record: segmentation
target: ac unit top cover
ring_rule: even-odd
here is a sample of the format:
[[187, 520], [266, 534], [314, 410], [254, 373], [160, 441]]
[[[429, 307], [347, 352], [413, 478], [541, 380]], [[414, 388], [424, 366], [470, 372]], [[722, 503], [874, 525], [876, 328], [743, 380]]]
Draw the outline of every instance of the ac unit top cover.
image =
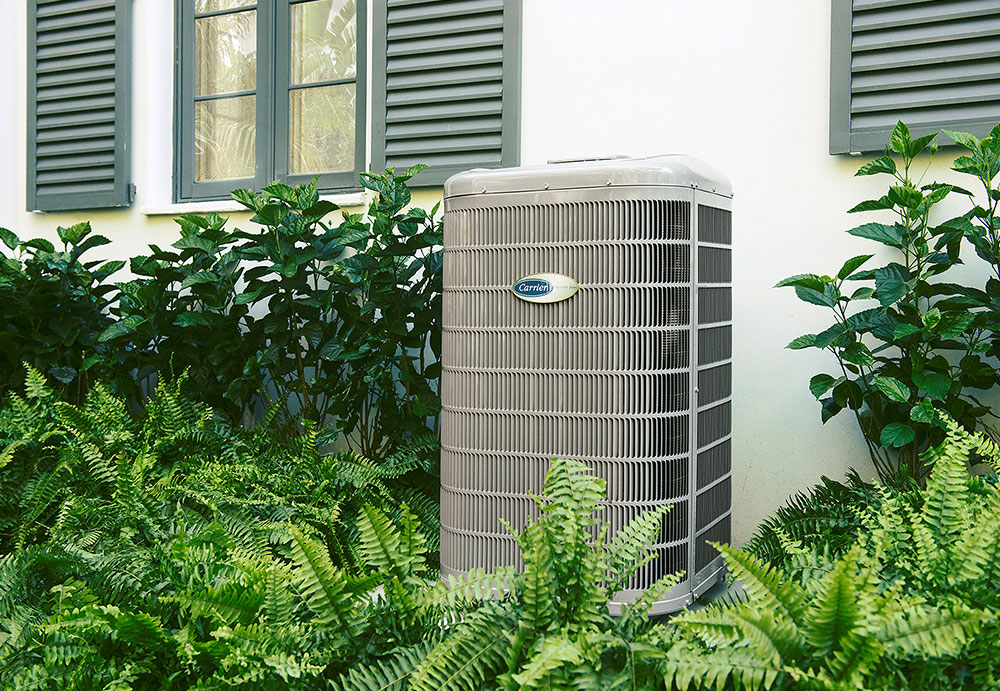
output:
[[450, 198], [470, 195], [544, 191], [550, 190], [632, 186], [642, 187], [655, 186], [688, 187], [732, 198], [732, 187], [728, 179], [707, 163], [686, 155], [672, 154], [635, 158], [594, 160], [498, 169], [475, 169], [455, 175], [447, 180], [444, 187], [444, 198]]

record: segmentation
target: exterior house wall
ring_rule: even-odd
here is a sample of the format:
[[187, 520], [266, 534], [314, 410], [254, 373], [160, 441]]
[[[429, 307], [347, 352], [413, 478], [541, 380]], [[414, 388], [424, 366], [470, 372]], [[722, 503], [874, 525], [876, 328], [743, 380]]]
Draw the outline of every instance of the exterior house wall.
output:
[[[772, 290], [774, 283], [787, 275], [808, 271], [832, 274], [847, 257], [871, 251], [871, 244], [842, 232], [860, 222], [844, 212], [857, 202], [882, 193], [882, 180], [851, 177], [861, 160], [828, 155], [830, 4], [825, 0], [772, 0], [765, 2], [646, 0], [523, 0], [522, 113], [522, 163], [591, 155], [685, 153], [707, 160], [730, 178], [734, 188], [734, 540], [745, 541], [757, 523], [794, 492], [812, 485], [823, 473], [838, 478], [852, 465], [865, 477], [874, 474], [853, 419], [844, 414], [821, 427], [818, 406], [806, 388], [810, 375], [831, 368], [831, 360], [816, 352], [783, 350], [792, 337], [828, 326], [822, 309], [799, 302], [790, 289]], [[0, 32], [0, 93], [8, 94], [8, 107], [0, 111], [0, 177], [0, 223], [23, 237], [54, 236], [54, 227], [88, 219], [115, 243], [99, 249], [121, 258], [143, 252], [148, 243], [170, 244], [178, 235], [169, 214], [210, 207], [170, 205], [173, 21], [171, 0], [134, 0], [133, 179], [138, 188], [136, 203], [128, 210], [39, 214], [25, 211], [25, 2], [7, 0], [8, 18]], [[955, 180], [948, 168], [953, 153], [945, 150], [931, 166], [927, 179]], [[440, 196], [440, 189], [418, 192], [414, 202], [429, 208]], [[356, 194], [340, 199], [347, 204], [361, 201]]]

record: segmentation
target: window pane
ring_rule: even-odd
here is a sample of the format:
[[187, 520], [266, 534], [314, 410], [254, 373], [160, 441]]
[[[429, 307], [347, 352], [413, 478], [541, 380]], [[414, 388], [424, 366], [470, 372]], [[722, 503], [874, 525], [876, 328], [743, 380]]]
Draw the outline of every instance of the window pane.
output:
[[195, 13], [200, 13], [217, 11], [236, 8], [252, 4], [254, 4], [255, 0], [195, 0]]
[[195, 102], [195, 181], [202, 181], [249, 177], [254, 175], [255, 159], [256, 96], [242, 96]]
[[196, 95], [204, 95], [256, 89], [256, 11], [246, 11], [197, 19], [195, 25]]
[[355, 77], [356, 71], [356, 0], [315, 0], [291, 6], [291, 84], [299, 84]]
[[354, 167], [355, 123], [355, 84], [294, 89], [290, 93], [289, 123], [290, 147], [289, 169], [291, 174], [352, 171]]

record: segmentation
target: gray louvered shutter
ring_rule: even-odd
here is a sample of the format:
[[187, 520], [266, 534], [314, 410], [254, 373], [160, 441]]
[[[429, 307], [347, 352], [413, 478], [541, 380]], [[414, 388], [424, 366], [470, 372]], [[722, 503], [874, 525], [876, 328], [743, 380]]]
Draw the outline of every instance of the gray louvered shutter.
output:
[[28, 98], [27, 209], [48, 211], [129, 206], [131, 196], [129, 176], [130, 82], [130, 0], [28, 0]]
[[839, 0], [833, 0], [832, 20], [830, 153], [868, 152], [882, 150], [895, 123], [901, 119], [917, 134], [943, 129], [969, 131], [983, 137], [1000, 119], [1000, 0]]
[[517, 165], [519, 158], [520, 0], [375, 0], [373, 19], [373, 168], [379, 170], [389, 167], [404, 168], [420, 163], [431, 166], [413, 181], [418, 185], [440, 185], [450, 175], [471, 168]]

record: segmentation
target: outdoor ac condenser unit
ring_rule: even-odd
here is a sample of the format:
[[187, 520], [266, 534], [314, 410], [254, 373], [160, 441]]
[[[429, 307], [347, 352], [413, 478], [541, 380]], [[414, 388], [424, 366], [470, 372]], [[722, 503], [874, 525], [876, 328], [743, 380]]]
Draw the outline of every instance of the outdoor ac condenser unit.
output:
[[641, 570], [626, 591], [617, 594], [612, 608], [633, 600], [662, 575], [683, 571], [686, 578], [654, 606], [653, 614], [678, 610], [714, 584], [723, 572], [722, 560], [707, 542], [730, 540], [731, 477], [731, 186], [724, 177], [705, 163], [686, 156], [670, 155], [644, 158], [567, 162], [543, 166], [471, 171], [452, 176], [445, 185], [441, 493], [441, 558], [443, 575], [521, 563], [518, 548], [498, 519], [507, 518], [517, 530], [536, 512], [530, 494], [539, 494], [550, 459], [561, 457], [583, 460], [608, 485], [604, 518], [612, 534], [647, 507], [672, 504], [654, 548], [659, 557]]

